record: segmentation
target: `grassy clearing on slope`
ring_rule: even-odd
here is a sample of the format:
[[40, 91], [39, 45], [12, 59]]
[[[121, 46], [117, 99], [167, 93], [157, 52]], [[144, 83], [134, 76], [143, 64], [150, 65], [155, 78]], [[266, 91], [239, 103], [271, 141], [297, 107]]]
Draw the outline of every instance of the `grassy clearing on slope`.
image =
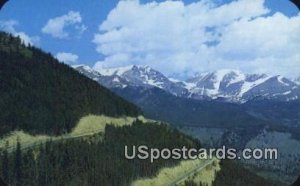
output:
[[133, 186], [163, 186], [171, 184], [174, 180], [176, 180], [182, 176], [188, 173], [192, 170], [196, 168], [201, 164], [205, 162], [207, 160], [203, 160], [197, 159], [195, 160], [186, 160], [181, 162], [178, 166], [174, 167], [166, 168], [162, 169], [156, 177], [147, 179], [141, 179], [133, 182], [132, 185]]
[[42, 135], [38, 135], [34, 136], [26, 133], [22, 131], [15, 131], [13, 132], [12, 132], [0, 140], [0, 148], [5, 148], [7, 143], [8, 145], [8, 147], [15, 147], [17, 143], [18, 139], [20, 141], [21, 145], [24, 144], [22, 145], [28, 144], [32, 144], [45, 141], [50, 140], [51, 137], [50, 136]]
[[[88, 133], [103, 132], [104, 132], [105, 128], [105, 127], [107, 124], [111, 124], [115, 126], [120, 126], [131, 125], [135, 120], [136, 122], [137, 118], [133, 117], [126, 117], [114, 118], [101, 115], [101, 116], [92, 115], [88, 115], [88, 116], [81, 118], [79, 122], [73, 130], [72, 129], [71, 135], [79, 135]], [[139, 116], [138, 119], [142, 121], [144, 122], [148, 120], [141, 116]]]
[[[216, 177], [216, 172], [220, 171], [221, 169], [220, 164], [220, 160], [215, 160], [212, 164], [207, 166], [206, 168], [194, 175], [187, 179], [192, 181], [198, 185], [200, 185], [200, 181], [208, 186], [212, 186], [212, 184]], [[184, 185], [183, 183], [182, 185]]]
[[105, 127], [107, 124], [111, 124], [115, 126], [121, 126], [130, 125], [138, 119], [144, 122], [154, 122], [143, 117], [142, 115], [137, 118], [131, 117], [124, 117], [116, 118], [104, 116], [89, 115], [80, 119], [78, 123], [71, 133], [59, 136], [53, 137], [45, 135], [31, 135], [26, 133], [22, 131], [16, 131], [12, 132], [1, 139], [0, 140], [0, 148], [6, 148], [6, 144], [8, 143], [8, 148], [16, 146], [18, 139], [22, 146], [26, 146], [30, 144], [41, 143], [45, 142], [51, 139], [51, 140], [55, 141], [55, 140], [72, 138], [76, 137], [92, 135], [96, 133], [104, 133]]

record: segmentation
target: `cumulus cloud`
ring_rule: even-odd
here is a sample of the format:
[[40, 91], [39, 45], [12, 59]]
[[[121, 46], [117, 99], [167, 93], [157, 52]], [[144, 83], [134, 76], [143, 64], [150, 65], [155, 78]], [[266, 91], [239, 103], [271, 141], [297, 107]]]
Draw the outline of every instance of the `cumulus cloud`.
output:
[[18, 24], [18, 22], [14, 20], [10, 20], [6, 21], [0, 21], [0, 30], [10, 33], [15, 36], [20, 38], [25, 45], [29, 45], [27, 44], [34, 45], [38, 45], [40, 40], [41, 39], [37, 36], [30, 36], [28, 35], [24, 32], [17, 31], [15, 28]]
[[250, 73], [259, 72], [287, 75], [299, 75], [300, 60], [299, 56], [300, 40], [298, 36], [300, 32], [300, 14], [293, 17], [288, 17], [280, 13], [271, 14], [269, 9], [265, 5], [265, 0], [257, 0], [253, 1], [245, 0], [233, 1], [227, 4], [217, 5], [207, 0], [200, 1], [190, 4], [185, 4], [181, 1], [154, 2], [143, 4], [136, 0], [119, 1], [117, 6], [109, 14], [107, 18], [99, 27], [99, 33], [95, 34], [93, 41], [97, 46], [96, 50], [105, 56], [104, 60], [96, 63], [94, 67], [114, 67], [131, 64], [146, 64], [158, 69], [169, 75], [186, 73], [191, 74], [201, 71], [214, 70], [222, 68], [237, 68]]
[[78, 60], [79, 56], [78, 58], [78, 55], [70, 53], [62, 52], [56, 54], [56, 58], [60, 61], [67, 64], [76, 64]]
[[75, 31], [76, 33], [76, 35], [80, 35], [88, 28], [83, 24], [82, 23], [82, 18], [79, 12], [71, 11], [67, 14], [55, 18], [49, 19], [46, 25], [42, 28], [42, 32], [46, 34], [50, 34], [52, 37], [62, 39], [69, 38], [70, 36], [70, 32]]

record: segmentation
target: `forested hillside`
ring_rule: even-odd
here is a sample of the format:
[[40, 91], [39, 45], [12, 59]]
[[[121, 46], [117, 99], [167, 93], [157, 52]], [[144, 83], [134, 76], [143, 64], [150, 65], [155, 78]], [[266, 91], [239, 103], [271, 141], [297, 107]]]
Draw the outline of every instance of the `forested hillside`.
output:
[[109, 125], [106, 127], [104, 136], [96, 135], [92, 137], [56, 142], [49, 141], [48, 143], [32, 149], [21, 151], [19, 145], [15, 153], [8, 153], [4, 150], [1, 154], [0, 163], [0, 176], [8, 183], [12, 185], [28, 185], [32, 186], [39, 185], [49, 186], [60, 185], [90, 185], [117, 186], [130, 185], [131, 182], [139, 178], [155, 176], [162, 167], [177, 165], [180, 160], [168, 160], [160, 159], [151, 163], [149, 159], [145, 160], [141, 160], [137, 158], [133, 160], [126, 160], [124, 153], [124, 146], [128, 145], [131, 150], [132, 145], [146, 145], [150, 148], [182, 148], [182, 146], [200, 148], [200, 143], [174, 129], [169, 128], [168, 126], [163, 124], [149, 123], [144, 124], [138, 121], [131, 126], [117, 127]]
[[243, 167], [239, 164], [235, 162], [227, 160], [221, 162], [221, 170], [216, 174], [216, 178], [213, 184], [213, 186], [283, 186], [283, 184], [274, 182], [261, 177]]
[[57, 135], [71, 130], [80, 118], [88, 114], [94, 114], [98, 115], [103, 114], [110, 116], [138, 116], [141, 112], [137, 107], [117, 96], [112, 92], [80, 74], [68, 66], [59, 62], [49, 54], [44, 53], [40, 49], [22, 44], [21, 40], [5, 33], [1, 32], [0, 35], [0, 127], [0, 136], [14, 130], [23, 130], [35, 134], [40, 133]]

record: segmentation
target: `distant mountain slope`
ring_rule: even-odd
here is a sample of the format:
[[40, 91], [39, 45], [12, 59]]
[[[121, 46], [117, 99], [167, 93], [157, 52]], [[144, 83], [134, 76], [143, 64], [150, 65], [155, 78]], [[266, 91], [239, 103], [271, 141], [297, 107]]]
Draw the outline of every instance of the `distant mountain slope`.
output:
[[[300, 101], [298, 100], [286, 102], [270, 100], [264, 100], [256, 99], [246, 102], [245, 104], [241, 105], [242, 109], [246, 110], [249, 114], [262, 119], [280, 123], [283, 125], [291, 127], [297, 127], [300, 129]], [[300, 134], [300, 130], [299, 131]]]
[[147, 116], [153, 118], [169, 122], [176, 125], [189, 126], [199, 126], [228, 128], [246, 126], [261, 126], [267, 124], [267, 123], [248, 114], [240, 108], [240, 106], [235, 104], [218, 102], [214, 101], [196, 100], [178, 97], [171, 94], [158, 88], [153, 88], [149, 89], [141, 87], [129, 87], [121, 88], [113, 89], [119, 95], [141, 107]]
[[90, 114], [104, 114], [110, 116], [120, 116], [124, 115], [133, 116], [137, 116], [142, 112], [134, 105], [124, 100], [107, 89], [101, 86], [95, 82], [83, 76], [68, 66], [60, 63], [49, 54], [44, 53], [39, 49], [29, 46], [27, 47], [21, 43], [21, 40], [13, 37], [1, 31], [0, 36], [0, 90], [0, 136], [16, 129], [23, 130], [32, 133], [60, 134], [71, 130], [79, 119], [84, 116]]
[[185, 81], [181, 81], [168, 78], [158, 71], [153, 69], [148, 66], [135, 66], [135, 65], [117, 68], [101, 68], [93, 69], [84, 65], [73, 66], [77, 70], [81, 73], [93, 79], [99, 83], [109, 88], [124, 88], [128, 86], [140, 86], [148, 88], [156, 87], [166, 91], [176, 96], [201, 100], [222, 100], [226, 102], [234, 102], [243, 103], [256, 98], [283, 101], [292, 101], [300, 99], [300, 87], [297, 80], [293, 81], [281, 76], [269, 76], [265, 74], [245, 74], [237, 70], [225, 69], [212, 72], [201, 73]]

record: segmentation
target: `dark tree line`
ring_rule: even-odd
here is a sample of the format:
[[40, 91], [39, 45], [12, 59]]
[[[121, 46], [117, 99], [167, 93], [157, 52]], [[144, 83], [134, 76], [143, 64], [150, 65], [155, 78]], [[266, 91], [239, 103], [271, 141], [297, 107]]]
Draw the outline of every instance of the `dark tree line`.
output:
[[88, 114], [104, 114], [110, 116], [136, 116], [142, 113], [139, 108], [117, 96], [107, 89], [77, 72], [70, 67], [57, 61], [51, 54], [47, 54], [37, 48], [23, 45], [21, 40], [5, 33], [0, 32], [0, 126], [0, 136], [14, 130], [20, 129], [35, 134], [40, 133], [57, 135], [69, 131], [73, 128], [80, 118]]

